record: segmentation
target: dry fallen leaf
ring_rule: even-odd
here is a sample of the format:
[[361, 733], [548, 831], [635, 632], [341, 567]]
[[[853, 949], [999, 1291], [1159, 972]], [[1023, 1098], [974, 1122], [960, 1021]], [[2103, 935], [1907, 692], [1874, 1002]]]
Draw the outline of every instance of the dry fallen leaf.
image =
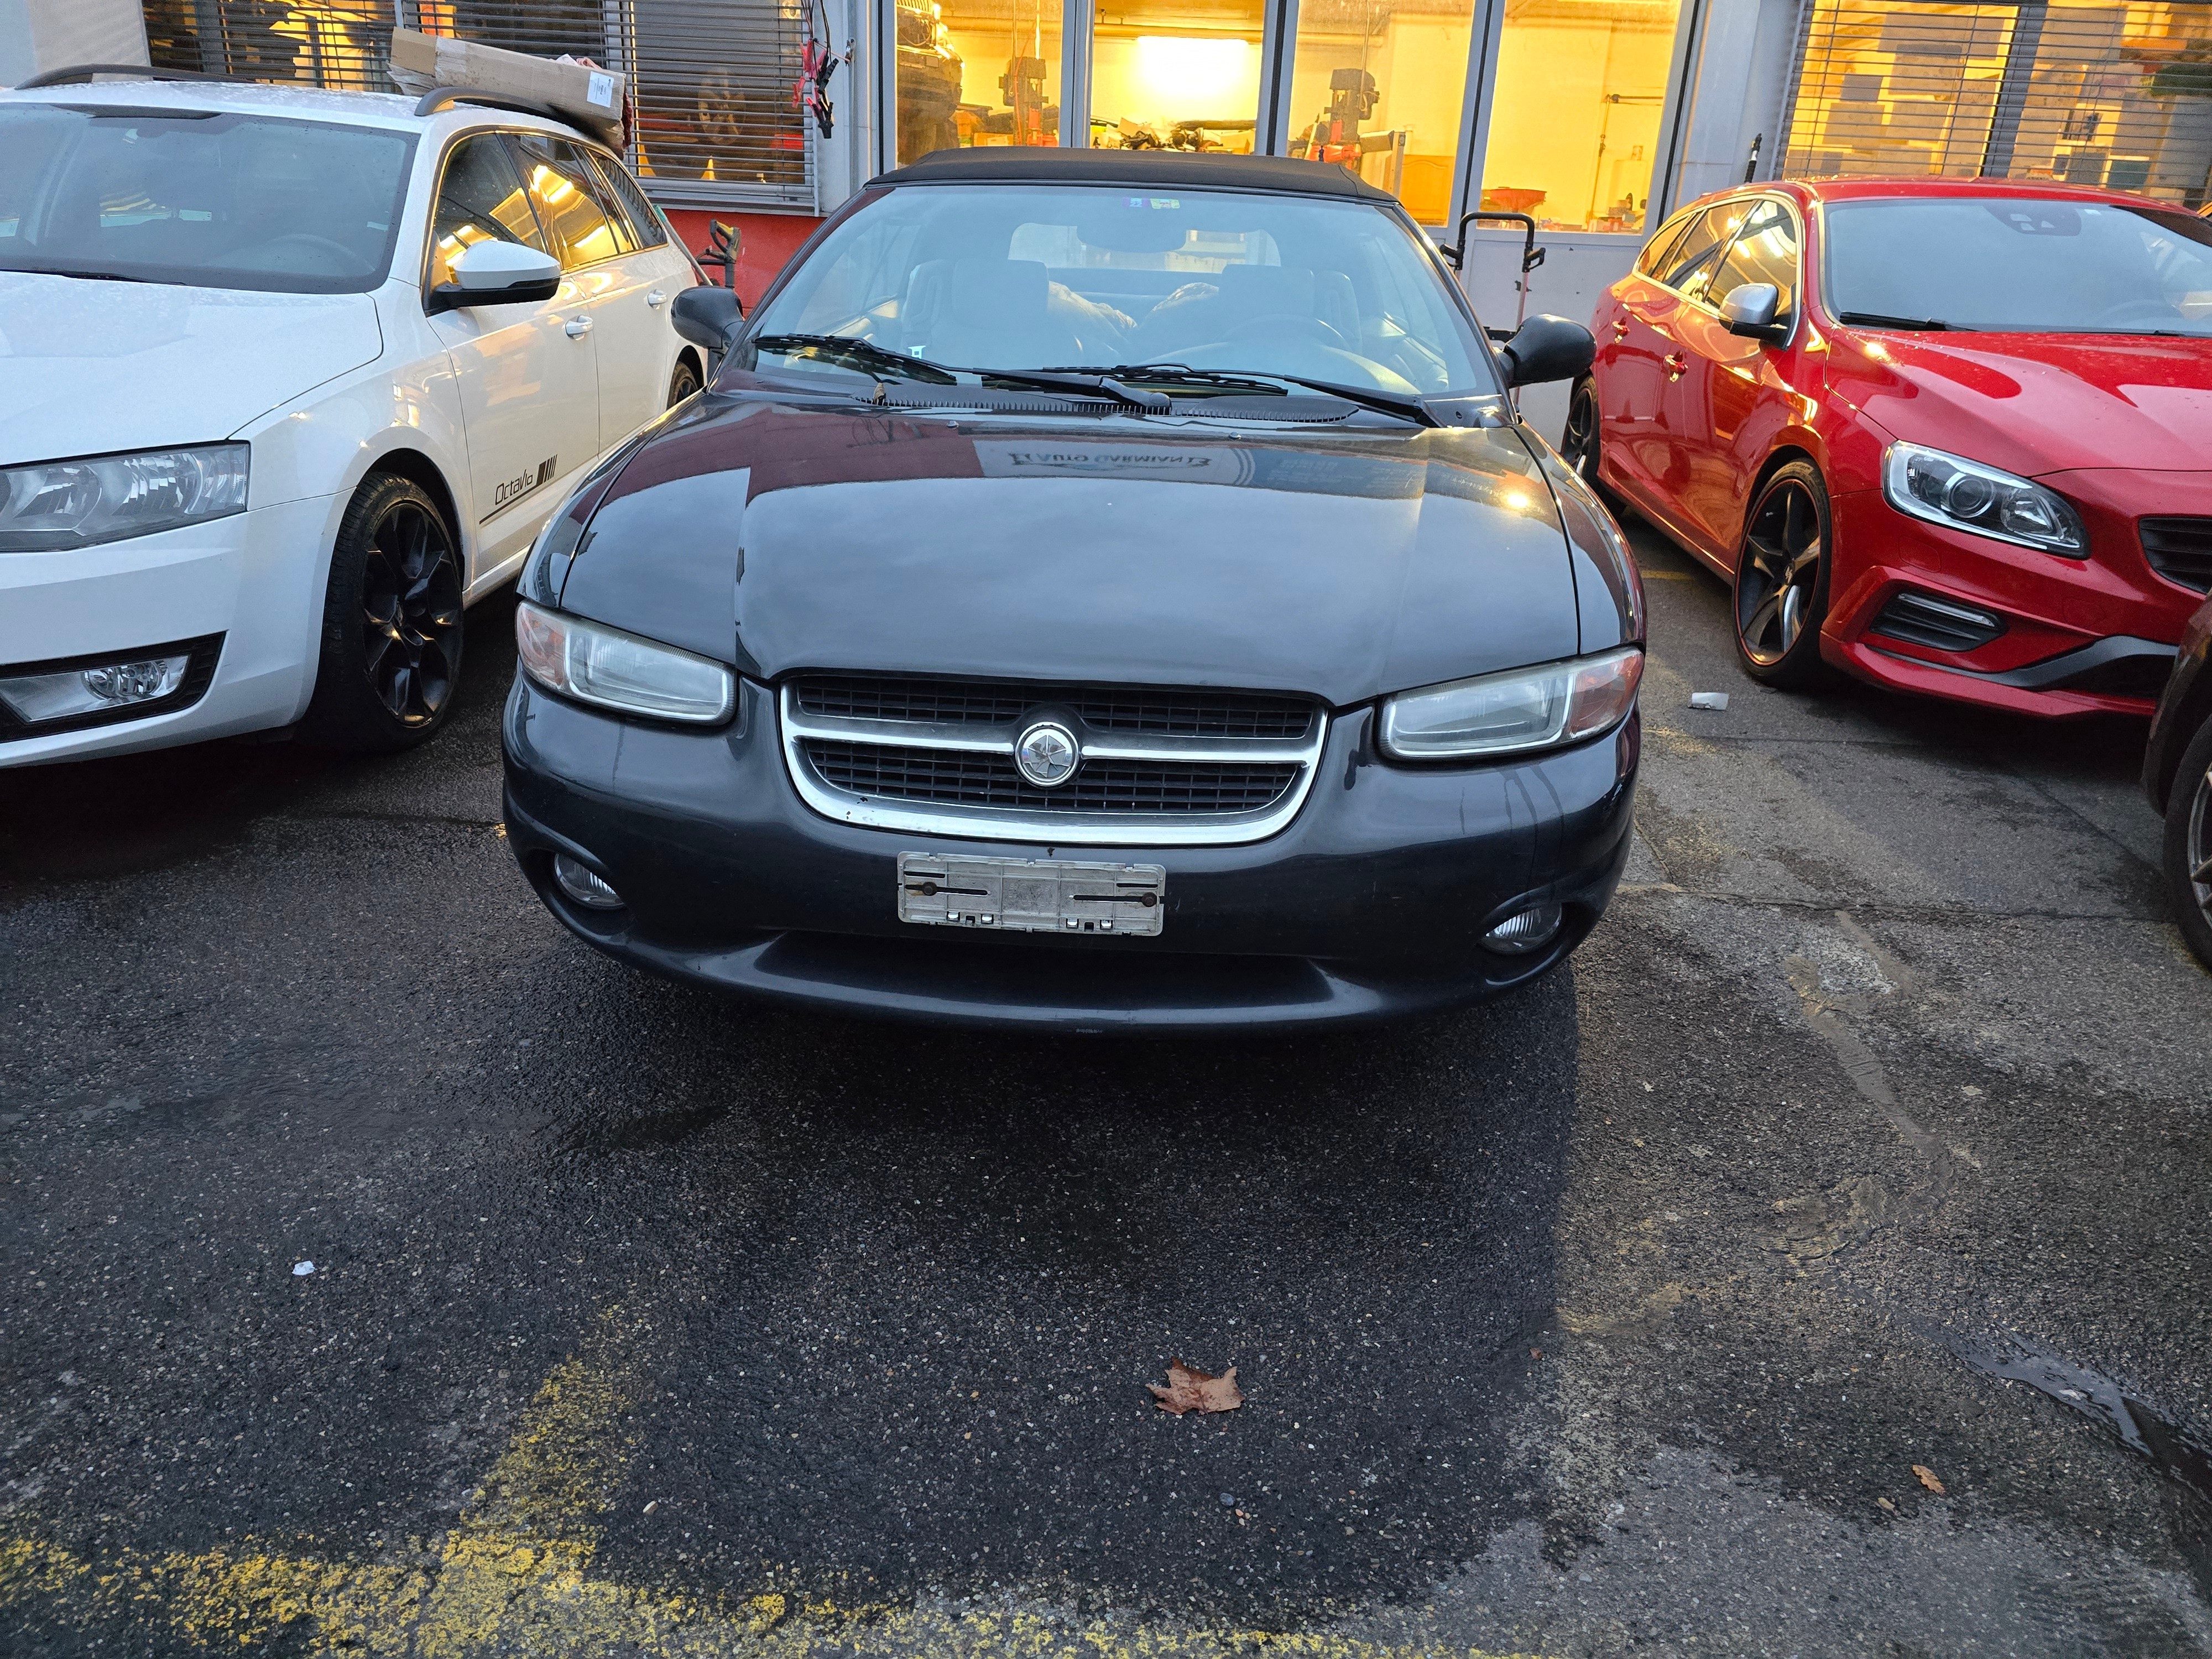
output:
[[1886, 1497], [1878, 1497], [1876, 1500], [1879, 1506], [1886, 1511], [1895, 1513], [1895, 1506], [1892, 1500]]
[[1169, 1385], [1146, 1384], [1159, 1409], [1178, 1415], [1194, 1411], [1202, 1413], [1225, 1412], [1241, 1407], [1244, 1399], [1235, 1382], [1236, 1369], [1233, 1365], [1218, 1377], [1190, 1366], [1175, 1358], [1168, 1369]]
[[1929, 1467], [1917, 1463], [1911, 1466], [1912, 1471], [1924, 1488], [1937, 1495], [1946, 1495], [1946, 1486]]

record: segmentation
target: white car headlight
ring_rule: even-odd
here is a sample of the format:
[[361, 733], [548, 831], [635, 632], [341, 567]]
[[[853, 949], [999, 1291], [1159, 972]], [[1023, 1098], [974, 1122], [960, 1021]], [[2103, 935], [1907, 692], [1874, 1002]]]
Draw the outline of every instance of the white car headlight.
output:
[[1900, 441], [1891, 444], [1884, 457], [1883, 483], [1885, 498], [1900, 512], [1936, 524], [2075, 558], [2086, 558], [2090, 551], [2086, 529], [2072, 505], [2048, 489], [1998, 469], [1921, 446]]
[[1401, 694], [1384, 702], [1380, 741], [1387, 754], [1405, 760], [1486, 757], [1524, 753], [1570, 744], [1605, 732], [1625, 719], [1634, 702], [1644, 659], [1642, 647], [1631, 647], [1592, 657], [1479, 677]]
[[64, 550], [143, 535], [244, 512], [247, 497], [249, 445], [238, 442], [40, 463], [0, 469], [0, 552]]
[[534, 682], [558, 694], [618, 712], [679, 722], [709, 725], [726, 720], [735, 706], [735, 678], [728, 668], [706, 659], [567, 614], [549, 611], [526, 602], [517, 605], [516, 629], [521, 665]]

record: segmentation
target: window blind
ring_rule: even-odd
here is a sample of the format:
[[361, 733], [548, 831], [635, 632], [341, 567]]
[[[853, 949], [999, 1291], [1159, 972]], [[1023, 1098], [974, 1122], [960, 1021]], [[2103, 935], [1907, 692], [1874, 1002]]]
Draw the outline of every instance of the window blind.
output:
[[384, 67], [394, 23], [539, 56], [587, 58], [629, 76], [635, 114], [628, 157], [649, 194], [665, 205], [813, 207], [812, 155], [795, 97], [805, 18], [801, 0], [144, 0], [149, 43], [155, 65], [361, 90], [392, 91]]

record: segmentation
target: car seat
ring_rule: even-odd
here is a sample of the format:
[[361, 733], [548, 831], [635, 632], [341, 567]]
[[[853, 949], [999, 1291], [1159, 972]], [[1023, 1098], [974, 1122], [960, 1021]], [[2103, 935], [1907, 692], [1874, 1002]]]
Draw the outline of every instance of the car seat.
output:
[[1149, 360], [1224, 340], [1234, 329], [1257, 318], [1285, 315], [1316, 318], [1336, 331], [1346, 348], [1358, 350], [1361, 337], [1358, 309], [1350, 278], [1344, 272], [1302, 267], [1233, 264], [1213, 274], [1185, 284], [1159, 302], [1139, 325], [1133, 343], [1140, 360]]
[[1051, 311], [1047, 267], [1041, 260], [939, 259], [921, 263], [910, 273], [899, 311], [905, 349], [933, 362], [957, 367], [1024, 368], [1074, 362], [1082, 350], [1073, 326]]

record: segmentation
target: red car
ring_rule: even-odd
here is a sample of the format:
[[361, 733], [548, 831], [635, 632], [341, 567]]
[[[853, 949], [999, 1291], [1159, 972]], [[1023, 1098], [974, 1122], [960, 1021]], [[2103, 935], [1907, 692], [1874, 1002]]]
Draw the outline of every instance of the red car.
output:
[[1595, 370], [1574, 388], [1565, 448], [1571, 462], [1733, 583], [1738, 655], [1753, 677], [1776, 684], [1809, 684], [1826, 664], [1887, 687], [2040, 715], [2150, 712], [2191, 613], [2212, 586], [2212, 221], [2140, 198], [2039, 183], [1934, 179], [1767, 184], [1706, 198], [1668, 219], [1596, 308]]

